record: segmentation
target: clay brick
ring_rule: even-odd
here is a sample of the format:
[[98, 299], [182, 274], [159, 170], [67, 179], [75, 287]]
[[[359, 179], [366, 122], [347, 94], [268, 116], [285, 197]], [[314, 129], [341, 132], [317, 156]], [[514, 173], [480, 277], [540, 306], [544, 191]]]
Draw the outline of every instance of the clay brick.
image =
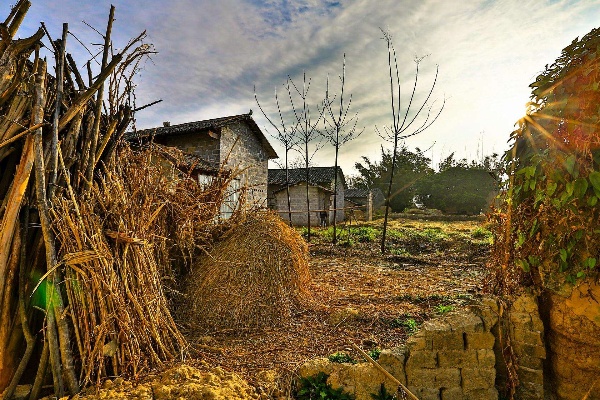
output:
[[387, 350], [383, 350], [381, 353], [378, 361], [380, 365], [398, 379], [401, 383], [406, 384], [406, 376], [404, 367], [405, 365], [405, 360], [407, 356], [405, 352], [406, 350], [402, 348], [396, 348], [398, 349]]
[[536, 400], [544, 398], [544, 390], [542, 384], [537, 384], [526, 382], [521, 382], [516, 388], [516, 392], [515, 394], [517, 399], [524, 400]]
[[465, 392], [471, 391], [477, 389], [486, 389], [494, 387], [496, 374], [495, 368], [489, 368], [485, 369], [481, 368], [473, 369], [475, 368], [464, 368], [461, 370], [462, 382], [462, 387]]
[[496, 355], [493, 349], [480, 349], [476, 351], [477, 355], [478, 366], [481, 368], [491, 368], [495, 366], [496, 362]]
[[533, 369], [543, 369], [543, 361], [541, 358], [535, 357], [530, 357], [525, 355], [521, 355], [518, 359], [518, 365], [522, 367], [525, 367]]
[[450, 331], [450, 325], [446, 324], [448, 323], [443, 320], [439, 319], [435, 319], [427, 321], [422, 325], [422, 330], [426, 332], [443, 332]]
[[408, 385], [417, 388], [431, 388], [436, 387], [435, 379], [436, 377], [436, 369], [411, 369], [407, 367], [407, 373]]
[[510, 321], [514, 327], [519, 327], [522, 329], [533, 329], [533, 324], [531, 316], [529, 313], [514, 312], [510, 312], [509, 317]]
[[546, 357], [546, 352], [545, 347], [541, 346], [532, 345], [519, 343], [513, 343], [513, 348], [518, 356], [526, 356], [534, 358], [538, 358], [545, 359]]
[[463, 400], [498, 400], [498, 391], [493, 387], [486, 389], [478, 389], [470, 391], [465, 391], [464, 394]]
[[523, 329], [519, 327], [514, 327], [512, 339], [515, 343], [516, 342], [534, 345], [543, 345], [542, 332], [538, 331]]
[[408, 339], [406, 346], [411, 350], [433, 350], [433, 343], [432, 338], [427, 336], [422, 333], [420, 333]]
[[543, 383], [543, 371], [529, 368], [521, 366], [518, 367], [517, 373], [520, 382], [527, 382], [541, 384]]
[[454, 314], [447, 318], [447, 322], [450, 326], [452, 331], [465, 332], [483, 332], [484, 326], [482, 319], [478, 316], [471, 312], [461, 312], [463, 313]]
[[477, 351], [454, 350], [438, 352], [438, 364], [440, 368], [449, 367], [455, 367], [457, 368], [468, 367], [474, 368], [478, 366]]
[[466, 349], [493, 349], [494, 343], [495, 343], [495, 339], [494, 335], [488, 332], [483, 333], [466, 333]]
[[464, 396], [462, 388], [458, 387], [454, 387], [452, 388], [446, 389], [442, 389], [441, 392], [441, 400], [463, 400]]
[[437, 359], [437, 352], [433, 351], [423, 350], [417, 351], [412, 351], [409, 356], [406, 366], [407, 369], [426, 368], [434, 368], [438, 366]]
[[537, 301], [535, 296], [528, 294], [523, 294], [514, 301], [512, 305], [512, 309], [516, 311], [528, 313], [538, 313], [538, 308]]
[[532, 316], [532, 320], [531, 329], [534, 331], [538, 331], [543, 332], [545, 328], [543, 323], [539, 316], [539, 314], [535, 314], [533, 315]]
[[464, 338], [462, 332], [437, 332], [432, 336], [433, 344], [433, 349], [445, 351], [450, 350], [464, 350]]
[[461, 383], [461, 370], [457, 368], [437, 368], [436, 371], [436, 375], [435, 382], [438, 388], [442, 388], [459, 387]]
[[409, 387], [409, 390], [416, 396], [421, 400], [440, 400], [439, 393], [439, 389], [431, 388], [423, 388]]

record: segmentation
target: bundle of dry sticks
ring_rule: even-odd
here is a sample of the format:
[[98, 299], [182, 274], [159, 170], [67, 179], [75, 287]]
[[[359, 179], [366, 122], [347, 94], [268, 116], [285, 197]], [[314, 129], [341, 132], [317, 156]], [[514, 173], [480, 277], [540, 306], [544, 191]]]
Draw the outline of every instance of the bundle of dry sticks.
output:
[[[197, 228], [199, 219], [213, 222], [227, 179], [215, 180], [213, 191], [200, 192], [184, 179], [166, 185], [161, 167], [149, 164], [144, 156], [136, 156], [121, 142], [135, 111], [132, 79], [141, 62], [153, 52], [152, 47], [144, 43], [144, 33], [133, 39], [120, 51], [112, 51], [111, 34], [114, 10], [111, 6], [100, 60], [88, 61], [86, 79], [65, 47], [70, 33], [65, 23], [61, 39], [53, 40], [44, 25], [31, 37], [15, 40], [16, 33], [30, 5], [28, 0], [20, 0], [0, 28], [0, 390], [9, 400], [18, 383], [32, 383], [30, 399], [37, 399], [47, 379], [52, 378], [54, 395], [75, 394], [85, 384], [98, 382], [103, 376], [123, 374], [135, 375], [180, 355], [186, 344], [170, 315], [163, 285], [170, 244], [166, 238], [173, 235], [193, 252], [195, 235], [210, 235]], [[45, 60], [40, 55], [43, 44], [55, 55], [55, 71], [50, 74]], [[180, 222], [176, 232], [163, 221], [188, 215], [188, 220]], [[198, 200], [203, 195], [210, 197], [201, 211]], [[95, 74], [92, 62], [100, 66]]]

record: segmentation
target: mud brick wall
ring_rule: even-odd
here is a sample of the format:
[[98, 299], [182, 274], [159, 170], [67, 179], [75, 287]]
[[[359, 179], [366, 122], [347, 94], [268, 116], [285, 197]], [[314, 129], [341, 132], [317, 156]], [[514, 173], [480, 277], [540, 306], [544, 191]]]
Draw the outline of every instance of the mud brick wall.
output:
[[[519, 384], [515, 389], [515, 400], [544, 400], [544, 361], [546, 354], [544, 343], [544, 328], [539, 312], [536, 298], [532, 295], [525, 294], [513, 300], [508, 309], [501, 309], [496, 300], [491, 298], [483, 299], [482, 303], [461, 311], [424, 323], [419, 332], [410, 338], [405, 346], [382, 351], [378, 362], [421, 400], [494, 400], [507, 397], [507, 370], [503, 350], [511, 349]], [[329, 375], [328, 383], [335, 388], [343, 387], [345, 391], [355, 395], [356, 400], [372, 400], [371, 394], [376, 393], [383, 382], [391, 393], [396, 390], [394, 385], [370, 364], [362, 363], [356, 365], [331, 363], [325, 358], [310, 361], [300, 368], [300, 375], [304, 377], [323, 372]]]
[[407, 353], [405, 368], [406, 381], [409, 389], [422, 400], [487, 399], [498, 399], [498, 393], [495, 387], [496, 369], [495, 370], [496, 359], [494, 349], [495, 338], [489, 328], [496, 323], [490, 313], [488, 321], [471, 311], [451, 315], [425, 323], [419, 333], [409, 340], [406, 347]]
[[[496, 358], [493, 350], [495, 339], [490, 330], [496, 323], [497, 319], [488, 307], [482, 307], [484, 314], [477, 310], [464, 311], [425, 323], [417, 334], [409, 339], [406, 346], [382, 351], [378, 363], [405, 385], [421, 400], [440, 400], [471, 399], [476, 400], [498, 399], [498, 392], [495, 387], [496, 371]], [[310, 361], [299, 370], [301, 376], [310, 376], [322, 371], [329, 375], [328, 383], [336, 388], [340, 387], [356, 396], [356, 400], [372, 400], [371, 394], [377, 392], [380, 384], [384, 383], [389, 391], [394, 392], [396, 387], [370, 364], [363, 363], [354, 365], [332, 363], [323, 358]]]
[[[507, 319], [503, 325], [508, 327], [508, 332], [512, 349], [516, 358], [517, 366], [516, 370], [519, 383], [516, 388], [515, 397], [521, 400], [544, 399], [544, 387], [543, 364], [546, 357], [546, 351], [544, 343], [544, 326], [541, 320], [536, 297], [531, 294], [525, 293], [516, 298], [508, 310]], [[506, 380], [506, 376], [499, 376], [499, 380]]]

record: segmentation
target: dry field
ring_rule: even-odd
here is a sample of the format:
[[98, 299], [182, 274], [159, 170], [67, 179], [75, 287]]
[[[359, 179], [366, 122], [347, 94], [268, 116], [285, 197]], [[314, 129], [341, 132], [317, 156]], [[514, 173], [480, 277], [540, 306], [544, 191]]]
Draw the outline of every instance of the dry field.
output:
[[225, 330], [213, 332], [194, 332], [188, 336], [192, 344], [194, 357], [237, 373], [255, 384], [262, 371], [275, 370], [286, 379], [290, 378], [296, 368], [308, 359], [319, 356], [328, 356], [340, 351], [358, 359], [350, 349], [353, 342], [367, 350], [382, 349], [401, 345], [424, 321], [477, 300], [481, 293], [486, 270], [485, 264], [489, 248], [490, 235], [480, 222], [432, 222], [397, 219], [390, 225], [388, 253], [383, 257], [379, 251], [381, 221], [351, 227], [338, 229], [342, 239], [336, 247], [331, 245], [331, 228], [317, 230], [310, 246], [310, 266], [315, 307], [296, 314], [291, 325], [285, 327], [257, 330]]

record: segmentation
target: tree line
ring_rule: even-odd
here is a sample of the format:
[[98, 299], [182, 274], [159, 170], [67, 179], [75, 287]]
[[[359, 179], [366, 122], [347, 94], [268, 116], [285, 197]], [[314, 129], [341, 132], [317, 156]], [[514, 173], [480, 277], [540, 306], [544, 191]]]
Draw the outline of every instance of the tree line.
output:
[[502, 166], [499, 156], [495, 153], [477, 161], [469, 161], [465, 158], [456, 160], [454, 152], [442, 160], [435, 171], [431, 166], [431, 159], [425, 156], [424, 151], [418, 148], [413, 151], [403, 145], [398, 149], [394, 158], [390, 149], [381, 148], [381, 158], [378, 162], [365, 157], [354, 165], [359, 174], [349, 179], [354, 187], [365, 189], [376, 189], [387, 190], [393, 168], [396, 172], [391, 180], [392, 188], [389, 203], [391, 211], [400, 212], [414, 207], [416, 202], [428, 208], [437, 209], [445, 213], [474, 215], [486, 211], [499, 189]]

